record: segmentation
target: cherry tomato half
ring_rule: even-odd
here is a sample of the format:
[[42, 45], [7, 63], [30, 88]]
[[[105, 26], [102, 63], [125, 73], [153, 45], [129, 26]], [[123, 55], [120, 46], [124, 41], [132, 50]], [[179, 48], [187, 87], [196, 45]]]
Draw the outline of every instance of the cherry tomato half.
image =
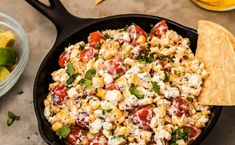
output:
[[60, 56], [58, 62], [59, 66], [64, 68], [66, 63], [68, 62], [69, 58], [67, 51], [64, 51]]
[[110, 84], [106, 86], [106, 90], [119, 90], [119, 88], [117, 84], [113, 83], [111, 84]]
[[150, 130], [150, 123], [153, 115], [152, 114], [152, 107], [148, 105], [147, 106], [143, 106], [136, 108], [137, 109], [133, 112], [132, 112], [130, 116], [131, 116], [132, 119], [133, 117], [133, 123], [138, 125], [139, 127], [143, 129]]
[[81, 128], [77, 126], [73, 126], [71, 129], [71, 131], [69, 135], [67, 136], [66, 141], [66, 145], [70, 145], [85, 144], [83, 143], [88, 141], [88, 140], [86, 136], [86, 135], [85, 131]]
[[80, 112], [79, 114], [78, 112], [77, 120], [76, 121], [77, 125], [83, 128], [88, 128], [89, 126], [89, 114], [85, 112]]
[[94, 57], [94, 48], [90, 47], [89, 48], [85, 48], [81, 53], [80, 55], [80, 59], [84, 62], [87, 62]]
[[127, 28], [127, 32], [131, 33], [130, 34], [130, 37], [132, 41], [133, 44], [136, 45], [138, 44], [138, 38], [139, 40], [140, 36], [144, 36], [146, 39], [147, 35], [146, 32], [141, 28], [138, 26], [133, 24], [131, 25]]
[[53, 102], [58, 105], [61, 105], [65, 102], [67, 94], [67, 88], [65, 84], [60, 84], [56, 86], [55, 87], [51, 92], [51, 95], [53, 99]]
[[182, 128], [182, 129], [188, 131], [186, 132], [190, 132], [188, 134], [188, 138], [189, 142], [191, 142], [195, 140], [200, 134], [201, 133], [201, 129], [194, 125], [188, 124], [186, 126], [185, 124]]
[[90, 33], [89, 38], [88, 36], [88, 41], [91, 47], [96, 48], [97, 47], [104, 42], [106, 38], [105, 37], [102, 33], [97, 31], [98, 32], [94, 32]]
[[163, 20], [161, 21], [154, 26], [151, 30], [150, 33], [150, 37], [155, 37], [153, 36], [162, 37], [160, 36], [168, 31], [168, 27], [165, 21], [166, 20]]
[[114, 59], [110, 59], [107, 63], [106, 69], [108, 73], [112, 75], [116, 75], [123, 74], [126, 70], [126, 69], [124, 65], [124, 60], [120, 58], [116, 58]]
[[189, 113], [189, 105], [187, 101], [183, 98], [181, 97], [177, 97], [179, 98], [173, 99], [171, 101], [171, 105], [169, 109], [168, 110], [169, 114], [171, 115], [175, 115], [181, 117], [183, 114], [188, 115], [189, 115], [190, 111]]

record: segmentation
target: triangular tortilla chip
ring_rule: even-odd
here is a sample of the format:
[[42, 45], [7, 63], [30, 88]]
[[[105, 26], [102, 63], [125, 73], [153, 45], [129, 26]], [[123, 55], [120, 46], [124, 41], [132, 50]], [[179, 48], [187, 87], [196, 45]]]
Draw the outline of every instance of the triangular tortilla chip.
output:
[[97, 5], [104, 1], [105, 0], [95, 0], [96, 5]]
[[227, 30], [223, 27], [219, 25], [209, 21], [199, 21], [198, 31], [199, 35], [198, 40], [198, 44], [196, 52], [196, 57], [205, 64], [206, 68], [209, 73], [209, 77], [205, 80], [202, 92], [199, 97], [199, 104], [210, 105], [228, 106], [235, 105], [235, 39], [233, 35]]

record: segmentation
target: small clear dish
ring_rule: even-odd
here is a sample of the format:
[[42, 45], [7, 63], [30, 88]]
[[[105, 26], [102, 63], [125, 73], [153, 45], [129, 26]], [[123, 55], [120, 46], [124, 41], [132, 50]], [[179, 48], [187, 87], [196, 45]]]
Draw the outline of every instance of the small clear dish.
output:
[[19, 78], [23, 72], [27, 64], [29, 56], [29, 52], [28, 43], [27, 37], [25, 32], [19, 23], [15, 20], [6, 14], [0, 13], [0, 29], [9, 30], [13, 33], [15, 37], [15, 41], [14, 48], [16, 49], [17, 55], [17, 61], [16, 66], [7, 77], [7, 78], [2, 81], [0, 81], [0, 97], [2, 96], [12, 88]]

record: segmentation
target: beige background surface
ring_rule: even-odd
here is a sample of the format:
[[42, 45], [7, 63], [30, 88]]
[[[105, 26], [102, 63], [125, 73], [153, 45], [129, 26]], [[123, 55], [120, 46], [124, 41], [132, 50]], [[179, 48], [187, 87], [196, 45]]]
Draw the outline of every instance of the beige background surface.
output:
[[[5, 13], [13, 17], [22, 25], [26, 32], [28, 37], [30, 49], [30, 55], [28, 64], [22, 76], [14, 87], [5, 95], [0, 100], [0, 145], [47, 145], [41, 138], [38, 131], [36, 118], [34, 112], [32, 100], [32, 91], [35, 75], [40, 64], [46, 54], [54, 43], [56, 35], [56, 30], [52, 23], [30, 6], [23, 0], [0, 0], [0, 12]], [[224, 25], [226, 27], [235, 35], [235, 10], [227, 12], [220, 12], [218, 13], [204, 10], [194, 5], [188, 0], [107, 0], [96, 7], [93, 0], [62, 0], [67, 9], [73, 14], [80, 17], [93, 18], [98, 18], [117, 14], [136, 13], [149, 14], [168, 18], [182, 24], [193, 28], [197, 28], [197, 20], [202, 19], [211, 20]], [[205, 145], [235, 145], [235, 107], [225, 107], [223, 110], [220, 118], [214, 129], [202, 144]], [[9, 110], [21, 116], [21, 120], [15, 123], [8, 128], [6, 124], [7, 117], [7, 113]], [[23, 94], [19, 95], [16, 93], [23, 90]]]

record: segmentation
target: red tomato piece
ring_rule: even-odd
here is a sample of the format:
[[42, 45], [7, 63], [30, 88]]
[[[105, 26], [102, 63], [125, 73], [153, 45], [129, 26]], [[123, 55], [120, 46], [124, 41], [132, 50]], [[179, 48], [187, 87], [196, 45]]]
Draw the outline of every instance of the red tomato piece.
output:
[[111, 84], [110, 84], [106, 86], [106, 90], [119, 90], [119, 88], [117, 84], [113, 83]]
[[65, 51], [60, 55], [58, 62], [59, 66], [61, 67], [65, 67], [65, 64], [68, 62], [69, 58], [68, 53], [69, 52]]
[[141, 28], [138, 26], [133, 24], [131, 25], [127, 28], [127, 33], [128, 31], [130, 33], [130, 37], [132, 41], [133, 44], [136, 45], [138, 44], [137, 40], [141, 37], [139, 36], [144, 36], [146, 39], [147, 35], [146, 32]]
[[171, 104], [170, 109], [168, 109], [169, 114], [171, 115], [175, 115], [181, 117], [183, 114], [188, 115], [190, 114], [189, 109], [189, 105], [187, 101], [183, 98], [181, 97], [177, 97], [179, 98], [173, 99], [171, 100]]
[[160, 36], [168, 31], [168, 27], [165, 21], [166, 20], [163, 20], [159, 22], [151, 29], [150, 33], [150, 37], [155, 37], [153, 36], [162, 37]]
[[99, 135], [97, 136], [91, 141], [89, 145], [108, 145], [108, 142], [106, 138], [102, 135]]
[[138, 125], [141, 128], [146, 130], [150, 130], [151, 129], [150, 127], [150, 123], [153, 116], [152, 111], [152, 107], [148, 105], [147, 106], [143, 106], [136, 108], [137, 109], [133, 112], [132, 112], [130, 116], [133, 118], [133, 123]]
[[88, 140], [86, 136], [86, 132], [84, 130], [77, 126], [73, 126], [71, 129], [71, 131], [69, 135], [67, 136], [66, 141], [66, 145], [71, 145], [84, 144], [88, 144]]
[[89, 48], [85, 48], [81, 53], [80, 55], [80, 59], [84, 62], [87, 62], [94, 57], [94, 48], [90, 47]]
[[91, 47], [96, 48], [97, 47], [104, 42], [106, 38], [105, 37], [102, 33], [97, 31], [98, 32], [94, 32], [90, 33], [89, 38], [88, 36], [88, 41]]
[[191, 142], [195, 140], [200, 134], [201, 133], [201, 129], [194, 125], [188, 124], [186, 125], [185, 125], [181, 128], [184, 130], [188, 131], [189, 133], [188, 134], [188, 138], [189, 142]]
[[77, 122], [77, 125], [83, 128], [88, 128], [89, 126], [89, 117], [88, 113], [84, 112], [80, 112], [77, 117], [76, 124]]
[[124, 65], [124, 60], [120, 58], [114, 58], [116, 59], [111, 59], [107, 62], [106, 69], [108, 73], [112, 75], [116, 75], [123, 74], [126, 70], [125, 66]]
[[58, 105], [61, 105], [65, 102], [67, 94], [67, 88], [65, 84], [60, 84], [56, 86], [55, 87], [51, 92], [51, 95], [54, 103]]

